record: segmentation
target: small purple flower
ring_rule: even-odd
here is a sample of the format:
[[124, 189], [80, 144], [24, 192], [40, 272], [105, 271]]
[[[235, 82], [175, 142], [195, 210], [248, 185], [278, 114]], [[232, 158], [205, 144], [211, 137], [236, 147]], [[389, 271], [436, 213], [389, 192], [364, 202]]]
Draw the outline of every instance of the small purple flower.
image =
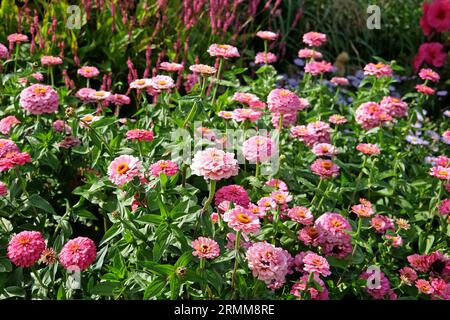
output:
[[439, 141], [440, 137], [440, 135], [434, 131], [432, 130], [428, 130], [427, 129], [426, 134], [431, 137], [431, 139], [435, 141]]
[[295, 59], [294, 60], [294, 64], [300, 67], [303, 67], [305, 65], [305, 61], [302, 59], [297, 58]]
[[447, 111], [444, 111], [443, 115], [446, 117], [450, 117], [450, 110], [445, 110]]
[[441, 91], [437, 91], [436, 94], [437, 96], [444, 97], [448, 95], [448, 91], [444, 90], [439, 90]]

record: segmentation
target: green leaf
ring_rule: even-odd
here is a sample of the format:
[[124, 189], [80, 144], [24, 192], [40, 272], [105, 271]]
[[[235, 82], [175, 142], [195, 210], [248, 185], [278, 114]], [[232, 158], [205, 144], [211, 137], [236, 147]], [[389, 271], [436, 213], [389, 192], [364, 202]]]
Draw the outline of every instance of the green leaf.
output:
[[120, 284], [115, 282], [105, 281], [107, 282], [102, 282], [98, 284], [92, 289], [90, 293], [94, 295], [107, 296], [111, 296], [115, 293], [113, 293], [114, 289], [118, 287]]
[[150, 298], [158, 296], [163, 290], [166, 287], [167, 283], [168, 282], [161, 278], [157, 278], [153, 281], [152, 281], [145, 291], [144, 296], [144, 300], [148, 300]]
[[12, 265], [10, 261], [6, 258], [0, 258], [0, 273], [3, 272], [11, 272], [12, 270]]
[[34, 194], [29, 197], [29, 203], [34, 207], [36, 207], [45, 211], [46, 212], [53, 214], [56, 214], [53, 207], [52, 206], [49, 202], [37, 194]]

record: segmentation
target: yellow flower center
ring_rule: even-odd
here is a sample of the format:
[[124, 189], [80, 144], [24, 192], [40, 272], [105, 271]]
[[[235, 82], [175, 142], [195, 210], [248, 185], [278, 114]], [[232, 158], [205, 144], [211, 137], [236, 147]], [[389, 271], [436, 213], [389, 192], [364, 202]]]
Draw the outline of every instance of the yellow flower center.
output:
[[229, 49], [229, 47], [231, 46], [222, 44], [217, 46], [219, 47], [217, 48], [224, 49]]
[[241, 213], [242, 214], [238, 214], [237, 217], [238, 221], [245, 224], [249, 223], [251, 220], [251, 219], [247, 214]]
[[129, 167], [127, 163], [125, 162], [120, 163], [116, 168], [116, 172], [119, 174], [123, 174], [126, 173], [129, 169]]
[[143, 85], [147, 82], [145, 80], [141, 79], [140, 80], [136, 80], [136, 84], [141, 85]]
[[167, 162], [163, 162], [161, 163], [160, 164], [160, 168], [164, 169], [169, 167], [169, 164]]
[[164, 80], [159, 80], [155, 82], [159, 85], [167, 85], [168, 82]]
[[325, 169], [331, 169], [332, 167], [332, 162], [330, 161], [325, 161], [322, 163], [322, 167]]
[[47, 90], [46, 88], [42, 86], [37, 86], [39, 87], [36, 87], [32, 90], [37, 94], [44, 94], [48, 91]]

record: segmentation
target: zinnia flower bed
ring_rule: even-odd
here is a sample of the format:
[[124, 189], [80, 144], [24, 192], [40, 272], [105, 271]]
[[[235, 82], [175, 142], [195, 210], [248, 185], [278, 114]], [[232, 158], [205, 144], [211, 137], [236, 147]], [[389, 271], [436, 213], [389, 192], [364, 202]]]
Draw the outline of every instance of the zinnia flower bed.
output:
[[[196, 64], [181, 64], [164, 56], [152, 78], [135, 69], [124, 82], [113, 82], [104, 69], [95, 67], [97, 61], [81, 61], [81, 67], [69, 72], [77, 75], [76, 83], [68, 79], [65, 58], [44, 54], [37, 60], [26, 53], [30, 43], [26, 34], [8, 35], [9, 46], [2, 46], [0, 145], [0, 298], [85, 299], [316, 299], [450, 299], [450, 258], [448, 254], [450, 230], [450, 173], [448, 112], [437, 119], [427, 118], [427, 107], [434, 102], [434, 87], [440, 80], [439, 72], [421, 64], [415, 88], [394, 97], [390, 93], [403, 69], [394, 62], [376, 60], [364, 66], [364, 77], [357, 91], [348, 89], [349, 80], [335, 75], [333, 64], [323, 59], [322, 44], [333, 40], [318, 32], [309, 32], [299, 39], [299, 57], [306, 59], [303, 77], [295, 87], [282, 84], [273, 63], [277, 54], [268, 52], [268, 42], [278, 41], [278, 33], [260, 30], [252, 40], [264, 46], [251, 69], [238, 67], [234, 62], [245, 48], [213, 43]], [[339, 97], [352, 100], [346, 105]]]

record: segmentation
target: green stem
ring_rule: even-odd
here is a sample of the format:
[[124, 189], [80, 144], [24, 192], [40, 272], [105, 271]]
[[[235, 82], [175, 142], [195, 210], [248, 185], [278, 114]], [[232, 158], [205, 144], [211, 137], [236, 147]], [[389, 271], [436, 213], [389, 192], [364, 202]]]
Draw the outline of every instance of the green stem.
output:
[[49, 288], [45, 285], [44, 284], [41, 279], [35, 268], [35, 266], [33, 266], [32, 265], [31, 270], [39, 284], [42, 288], [47, 289]]
[[214, 197], [216, 186], [216, 181], [214, 180], [210, 180], [209, 196], [208, 197], [204, 205], [202, 212], [205, 212], [208, 208]]
[[212, 99], [212, 102], [210, 103], [214, 104], [215, 103], [215, 99], [216, 97], [217, 91], [219, 84], [221, 74], [223, 63], [223, 58], [220, 58], [219, 63], [219, 65], [216, 77], [216, 82], [214, 88]]
[[278, 228], [279, 218], [281, 211], [281, 205], [277, 205], [277, 210], [273, 216], [273, 227], [274, 231], [272, 239], [272, 244], [275, 245], [276, 241], [276, 237], [278, 232]]
[[257, 179], [260, 173], [260, 164], [257, 160], [256, 165], [255, 176]]
[[235, 253], [235, 259], [232, 276], [232, 288], [235, 288], [236, 282], [236, 274], [238, 266], [238, 258], [240, 246], [241, 235], [241, 231], [238, 231], [236, 235], [235, 242], [235, 249], [234, 247]]
[[189, 125], [189, 123], [193, 120], [195, 113], [196, 115], [197, 109], [197, 101], [195, 101], [183, 125], [183, 128], [187, 128]]

